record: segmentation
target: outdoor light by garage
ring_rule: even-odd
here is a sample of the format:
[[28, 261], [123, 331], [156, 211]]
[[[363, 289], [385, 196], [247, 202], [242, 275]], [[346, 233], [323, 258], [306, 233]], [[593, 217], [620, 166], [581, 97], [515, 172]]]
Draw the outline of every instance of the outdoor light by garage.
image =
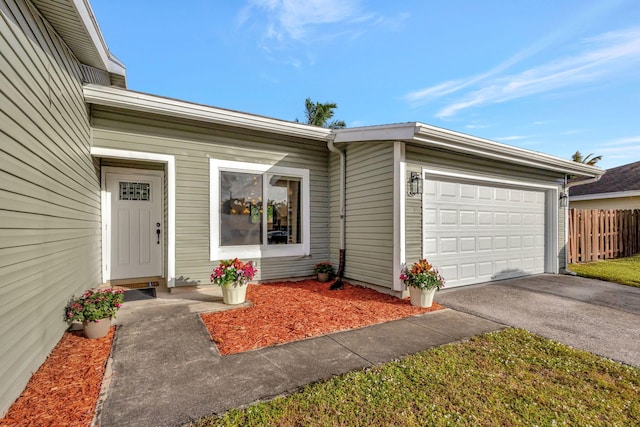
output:
[[408, 195], [410, 196], [421, 195], [423, 191], [423, 180], [420, 172], [411, 172], [410, 177], [408, 184], [409, 184]]
[[569, 196], [568, 198], [568, 193], [564, 191], [562, 191], [561, 193], [560, 191], [559, 198], [560, 206], [562, 207], [566, 207], [570, 204], [568, 202]]

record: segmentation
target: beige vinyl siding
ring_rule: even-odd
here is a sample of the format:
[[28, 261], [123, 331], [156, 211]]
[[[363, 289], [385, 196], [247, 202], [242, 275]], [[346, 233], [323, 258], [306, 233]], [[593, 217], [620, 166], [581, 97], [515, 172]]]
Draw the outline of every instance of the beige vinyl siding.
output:
[[589, 200], [577, 200], [575, 201], [570, 198], [570, 208], [591, 210], [594, 209], [612, 209], [616, 210], [621, 209], [640, 209], [640, 196], [632, 196], [628, 197], [621, 197], [597, 199], [597, 198]]
[[393, 264], [393, 198], [394, 144], [390, 142], [386, 143], [369, 142], [365, 143], [351, 143], [347, 145], [346, 200], [346, 246], [345, 277], [351, 279], [387, 288], [392, 288]]
[[98, 69], [87, 65], [81, 64], [81, 70], [83, 78], [83, 83], [92, 83], [107, 86], [111, 85], [111, 81], [109, 73], [103, 70]]
[[[442, 151], [408, 144], [406, 150], [407, 170], [419, 170], [424, 166], [428, 172], [429, 168], [441, 171], [445, 170], [450, 172], [475, 175], [490, 178], [550, 185], [559, 184], [565, 177], [560, 173], [521, 166], [504, 162], [499, 162]], [[409, 230], [416, 230], [421, 226], [422, 216], [410, 215], [408, 211], [413, 211], [416, 202], [408, 198], [406, 219], [407, 239], [406, 250], [407, 260], [411, 260], [411, 254], [422, 253], [422, 239], [409, 238]], [[565, 262], [564, 250], [565, 246], [564, 217], [564, 208], [558, 207], [558, 264], [561, 269]]]
[[[420, 195], [412, 196], [406, 195], [405, 223], [405, 256], [407, 264], [411, 264], [423, 256], [422, 249], [423, 236], [422, 215], [422, 199]], [[422, 168], [418, 165], [412, 164], [408, 164], [406, 169], [405, 190], [407, 186], [412, 172], [422, 173]]]
[[[562, 272], [562, 270], [567, 268], [567, 252], [568, 237], [566, 234], [567, 221], [568, 221], [566, 214], [568, 208], [564, 208], [561, 206], [559, 206], [558, 213], [558, 258], [559, 272]], [[563, 188], [559, 187], [558, 195]]]
[[93, 143], [96, 147], [174, 155], [176, 159], [176, 285], [210, 284], [209, 276], [215, 263], [210, 260], [210, 223], [209, 200], [210, 158], [255, 163], [265, 163], [287, 167], [310, 169], [310, 227], [311, 237], [309, 257], [278, 257], [255, 260], [259, 271], [256, 280], [267, 280], [311, 276], [314, 263], [328, 259], [329, 230], [328, 223], [328, 173], [327, 166], [328, 152], [325, 142], [308, 140], [258, 133], [240, 129], [231, 129], [187, 120], [160, 118], [147, 114], [98, 107], [94, 107], [92, 120], [93, 126]]
[[64, 44], [31, 6], [22, 1], [2, 0], [0, 4], [0, 120], [1, 126], [0, 161], [0, 384], [0, 415], [5, 412], [61, 337], [67, 326], [62, 319], [64, 306], [71, 296], [100, 283], [100, 233], [99, 178], [89, 151], [89, 123], [81, 86], [82, 76], [79, 65]]

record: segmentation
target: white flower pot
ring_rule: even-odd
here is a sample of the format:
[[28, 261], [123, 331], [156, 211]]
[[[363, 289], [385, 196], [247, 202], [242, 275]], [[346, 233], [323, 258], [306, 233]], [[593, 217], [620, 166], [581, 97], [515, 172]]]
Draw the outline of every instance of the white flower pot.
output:
[[317, 280], [322, 283], [330, 281], [329, 280], [329, 273], [317, 273]]
[[83, 332], [85, 337], [91, 339], [96, 339], [101, 338], [107, 335], [110, 329], [111, 323], [111, 318], [107, 318], [94, 321], [83, 321]]
[[231, 283], [233, 284], [224, 285], [222, 286], [223, 302], [230, 305], [235, 305], [244, 303], [246, 300], [246, 296], [247, 284], [241, 284]]
[[421, 289], [413, 287], [409, 287], [411, 301], [411, 305], [427, 308], [432, 306], [433, 299], [437, 288], [429, 289]]

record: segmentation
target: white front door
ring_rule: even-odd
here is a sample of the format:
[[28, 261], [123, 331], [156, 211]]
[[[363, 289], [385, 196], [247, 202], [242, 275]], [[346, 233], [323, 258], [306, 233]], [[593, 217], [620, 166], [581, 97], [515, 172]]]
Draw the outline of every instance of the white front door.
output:
[[110, 204], [110, 224], [107, 222], [107, 237], [109, 241], [109, 252], [110, 261], [107, 266], [109, 280], [156, 276], [162, 276], [163, 270], [163, 253], [164, 231], [162, 216], [162, 202], [163, 198], [162, 177], [151, 172], [138, 174], [112, 173], [107, 172], [105, 180], [108, 203]]

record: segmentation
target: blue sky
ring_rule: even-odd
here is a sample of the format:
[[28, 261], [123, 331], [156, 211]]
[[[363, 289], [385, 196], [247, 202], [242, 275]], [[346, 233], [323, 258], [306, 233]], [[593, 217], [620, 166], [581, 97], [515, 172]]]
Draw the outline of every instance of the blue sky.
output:
[[576, 150], [603, 155], [601, 167], [608, 168], [640, 160], [640, 0], [559, 0], [555, 1], [455, 0], [440, 1], [408, 0], [216, 0], [150, 1], [92, 0], [92, 7], [110, 49], [126, 65], [129, 89], [287, 120], [304, 119], [304, 99], [337, 103], [336, 117], [351, 127], [417, 121], [569, 159]]

